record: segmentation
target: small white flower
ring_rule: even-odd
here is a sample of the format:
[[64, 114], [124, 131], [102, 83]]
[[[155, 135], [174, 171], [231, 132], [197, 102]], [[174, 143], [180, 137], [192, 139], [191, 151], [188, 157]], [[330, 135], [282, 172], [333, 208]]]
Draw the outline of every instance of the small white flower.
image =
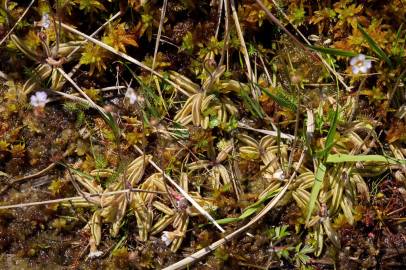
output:
[[50, 16], [46, 13], [44, 14], [43, 15], [41, 20], [42, 22], [42, 26], [46, 29], [48, 29], [49, 28], [51, 23], [49, 17]]
[[97, 251], [92, 251], [88, 254], [88, 258], [91, 259], [96, 258], [102, 256], [103, 252], [101, 251], [95, 250]]
[[30, 102], [33, 107], [44, 107], [49, 100], [48, 100], [46, 92], [42, 91], [38, 91], [40, 92], [37, 92], [33, 95], [30, 98]]
[[138, 99], [138, 97], [135, 92], [133, 88], [129, 87], [128, 87], [126, 92], [125, 97], [126, 98], [128, 99], [130, 104], [135, 104], [135, 103]]
[[281, 181], [285, 179], [285, 175], [283, 171], [280, 169], [279, 169], [275, 171], [272, 177]]
[[174, 237], [173, 232], [165, 231], [163, 231], [161, 238], [161, 240], [166, 244], [164, 245], [169, 246], [174, 239]]
[[370, 68], [372, 67], [372, 63], [371, 60], [367, 60], [365, 59], [365, 55], [361, 54], [359, 54], [351, 59], [350, 62], [351, 67], [352, 65], [352, 71], [354, 74], [363, 73], [367, 73]]

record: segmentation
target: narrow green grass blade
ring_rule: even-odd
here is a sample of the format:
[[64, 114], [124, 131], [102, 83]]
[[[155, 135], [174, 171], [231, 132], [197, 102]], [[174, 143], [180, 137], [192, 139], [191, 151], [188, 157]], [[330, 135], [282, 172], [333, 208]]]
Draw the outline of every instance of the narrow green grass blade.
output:
[[279, 189], [276, 190], [271, 192], [270, 192], [261, 198], [261, 199], [247, 207], [239, 217], [233, 218], [227, 218], [216, 220], [217, 223], [221, 225], [224, 224], [241, 221], [245, 219], [253, 214], [262, 207], [264, 202], [269, 199], [275, 196], [279, 193]]
[[227, 224], [229, 223], [241, 221], [255, 213], [260, 207], [261, 206], [257, 206], [255, 207], [251, 207], [246, 209], [239, 217], [235, 218], [226, 218], [218, 220], [216, 220], [217, 223], [222, 225], [223, 224]]
[[267, 89], [260, 87], [258, 88], [262, 89], [260, 90], [270, 97], [277, 103], [282, 107], [286, 108], [293, 112], [296, 112], [298, 106], [287, 97], [281, 93], [275, 94], [270, 93]]
[[74, 168], [71, 166], [63, 162], [60, 161], [56, 163], [68, 169], [74, 173], [75, 173], [80, 176], [86, 178], [88, 180], [92, 180], [94, 179], [91, 175]]
[[388, 56], [385, 53], [379, 46], [375, 41], [359, 23], [358, 26], [358, 27], [364, 38], [367, 42], [372, 50], [378, 55], [380, 59], [385, 61], [390, 67], [392, 67], [392, 63]]
[[391, 157], [380, 155], [360, 155], [340, 154], [332, 154], [327, 157], [326, 163], [333, 163], [354, 162], [379, 162], [396, 165], [402, 165], [406, 164], [406, 160], [401, 160]]
[[280, 189], [279, 189], [269, 192], [258, 201], [246, 208], [249, 208], [257, 206], [263, 203], [267, 200], [277, 195], [280, 191]]
[[337, 120], [338, 120], [339, 108], [337, 107], [336, 111], [335, 111], [331, 125], [329, 130], [328, 133], [325, 145], [325, 147], [320, 153], [323, 161], [326, 157], [327, 157], [330, 151], [334, 144], [334, 140], [336, 132]]
[[313, 185], [310, 197], [310, 199], [307, 211], [306, 224], [308, 223], [313, 212], [320, 189], [321, 189], [326, 170], [325, 164], [321, 163], [320, 163], [317, 169], [315, 176], [315, 181]]
[[120, 138], [120, 129], [117, 124], [114, 118], [110, 112], [102, 113], [101, 111], [101, 114], [105, 121], [109, 126], [112, 130], [116, 141], [116, 143], [118, 143]]
[[250, 216], [256, 212], [258, 210], [259, 206], [251, 208], [249, 208], [244, 211], [239, 218], [240, 219], [242, 220]]
[[356, 52], [348, 51], [332, 48], [328, 48], [315, 46], [309, 45], [308, 47], [313, 50], [323, 53], [331, 55], [349, 57], [353, 57], [359, 54]]
[[240, 95], [242, 98], [244, 103], [252, 114], [256, 117], [263, 119], [264, 117], [264, 113], [261, 106], [260, 105], [257, 101], [253, 99], [243, 90], [240, 91]]
[[221, 225], [222, 225], [226, 224], [240, 221], [240, 218], [226, 218], [222, 219], [216, 220], [217, 223]]

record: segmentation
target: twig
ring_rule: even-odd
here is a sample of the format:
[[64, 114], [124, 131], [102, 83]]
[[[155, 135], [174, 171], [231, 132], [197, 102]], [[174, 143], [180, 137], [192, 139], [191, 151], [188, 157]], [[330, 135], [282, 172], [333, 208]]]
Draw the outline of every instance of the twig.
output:
[[404, 69], [398, 77], [395, 84], [395, 87], [390, 90], [387, 95], [388, 97], [388, 104], [390, 107], [390, 104], [395, 93], [397, 89], [400, 84], [402, 78], [405, 74], [406, 73], [406, 69]]
[[303, 163], [305, 151], [303, 150], [301, 154], [300, 158], [297, 164], [296, 169], [291, 176], [288, 182], [278, 194], [278, 195], [271, 200], [252, 220], [242, 227], [231, 233], [221, 239], [191, 255], [185, 258], [180, 261], [165, 268], [162, 270], [173, 270], [180, 269], [184, 268], [200, 259], [215, 249], [233, 238], [248, 229], [252, 225], [254, 224], [266, 215], [281, 199], [288, 189], [293, 180], [296, 175], [296, 173], [302, 164]]
[[38, 172], [33, 174], [28, 175], [15, 179], [11, 181], [10, 182], [11, 185], [28, 180], [34, 178], [36, 178], [42, 175], [50, 170], [56, 166], [56, 164], [57, 163], [53, 162], [45, 168]]
[[[109, 19], [102, 25], [90, 35], [90, 37], [94, 37], [96, 35], [105, 27], [118, 17], [119, 17], [121, 13], [119, 12], [116, 13], [116, 14]], [[81, 45], [76, 47], [66, 58], [68, 59], [81, 48], [81, 46], [85, 45], [88, 41], [89, 40], [84, 40]], [[76, 66], [72, 69], [72, 71], [77, 69]], [[71, 77], [73, 75], [69, 73]]]
[[160, 41], [162, 30], [163, 24], [164, 22], [167, 5], [167, 0], [164, 0], [163, 3], [161, 13], [160, 22], [157, 35], [154, 52], [152, 67], [152, 70], [154, 70], [156, 62], [156, 58], [158, 51]]
[[[278, 136], [278, 132], [274, 131], [253, 128], [241, 122], [238, 122], [238, 127], [241, 128], [258, 132], [268, 135], [276, 137]], [[280, 137], [285, 139], [292, 140], [296, 137], [295, 136], [288, 134], [280, 132]]]
[[[311, 53], [308, 48], [301, 42], [282, 25], [278, 19], [274, 16], [272, 14], [266, 7], [262, 2], [261, 0], [256, 0], [256, 1], [259, 5], [265, 12], [269, 19], [279, 27], [296, 43], [302, 48], [307, 51], [312, 55], [312, 51]], [[346, 85], [342, 76], [338, 73], [327, 63], [319, 52], [315, 52], [315, 53], [325, 66], [331, 74], [334, 74], [340, 83], [345, 87], [346, 91], [351, 91], [350, 87]], [[296, 27], [293, 28], [297, 31], [298, 31], [300, 35], [304, 38], [305, 42], [309, 45], [311, 45], [311, 44]], [[281, 13], [287, 18], [286, 14], [282, 13], [284, 12], [276, 5], [276, 6]]]
[[215, 34], [215, 38], [217, 39], [221, 23], [221, 17], [223, 8], [224, 0], [220, 0], [220, 2], [218, 8], [218, 18]]
[[[90, 35], [92, 37], [96, 35], [98, 33], [105, 27], [109, 24], [119, 16], [122, 14], [119, 12], [116, 13], [116, 14], [109, 19], [95, 31]], [[73, 77], [73, 76], [80, 67], [82, 65], [79, 61], [71, 70], [68, 74], [69, 77]], [[84, 40], [81, 45], [76, 47], [66, 58], [67, 59], [69, 59], [75, 53], [84, 45], [88, 42], [88, 40]]]
[[229, 27], [229, 5], [227, 0], [220, 0], [222, 4], [224, 2], [225, 11], [225, 15], [224, 20], [225, 20], [224, 25], [225, 23], [224, 38], [224, 42], [221, 55], [218, 66], [222, 66], [224, 62], [224, 59], [228, 51], [228, 43], [230, 34]]
[[[162, 8], [160, 22], [158, 30], [158, 32], [155, 45], [153, 60], [152, 66], [152, 70], [154, 70], [155, 69], [156, 59], [160, 42], [161, 35], [162, 31], [163, 24], [164, 22], [167, 5], [167, 0], [164, 0]], [[157, 90], [161, 99], [163, 106], [166, 112], [168, 112], [168, 111], [165, 100], [164, 99], [158, 82], [156, 78], [157, 77], [154, 77], [156, 85]]]
[[257, 4], [263, 9], [270, 20], [275, 24], [289, 36], [298, 46], [309, 52], [310, 52], [308, 48], [291, 33], [285, 28], [282, 24], [268, 9], [260, 0], [256, 0]]
[[188, 92], [184, 90], [172, 81], [166, 78], [165, 78], [159, 73], [153, 70], [152, 69], [141, 62], [130, 56], [121, 52], [106, 44], [81, 32], [63, 23], [62, 22], [62, 27], [67, 30], [71, 32], [81, 36], [86, 39], [103, 48], [109, 51], [114, 54], [115, 54], [136, 65], [152, 73], [161, 79], [167, 82], [171, 85], [177, 90], [181, 92], [187, 96], [191, 96]]
[[[231, 8], [233, 20], [234, 20], [238, 38], [240, 41], [242, 48], [242, 52], [244, 56], [245, 63], [247, 67], [248, 79], [248, 81], [252, 82], [253, 80], [253, 75], [249, 57], [244, 38], [242, 32], [237, 13], [234, 0], [231, 0]], [[258, 94], [256, 91], [255, 87], [252, 87], [252, 94], [254, 99], [258, 101]]]
[[353, 105], [351, 109], [351, 111], [349, 117], [347, 121], [349, 123], [351, 123], [354, 118], [356, 112], [359, 106], [358, 105], [359, 100], [360, 92], [364, 85], [367, 77], [364, 77], [361, 82], [358, 88], [358, 90], [355, 97], [353, 101]]
[[276, 87], [276, 85], [273, 81], [266, 66], [262, 56], [260, 55], [259, 54], [259, 58], [264, 69], [264, 71], [268, 80], [268, 82], [272, 87]]
[[32, 0], [28, 6], [25, 10], [23, 14], [20, 17], [11, 29], [4, 37], [0, 42], [0, 47], [2, 44], [9, 36], [14, 30], [15, 28], [18, 24], [23, 18], [31, 7], [35, 1], [36, 0]]
[[[197, 210], [214, 224], [222, 233], [226, 231], [215, 221], [215, 219], [205, 210], [180, 186], [159, 167], [154, 161], [150, 160], [150, 164], [157, 170], [161, 173], [162, 173], [165, 178], [189, 201]], [[134, 147], [141, 155], [144, 155], [143, 151], [137, 146], [135, 144]]]
[[[0, 206], [0, 210], [4, 209], [21, 208], [31, 206], [33, 206], [51, 204], [62, 202], [69, 201], [84, 199], [83, 196], [76, 196], [74, 197], [70, 197], [58, 199], [42, 201], [35, 202], [23, 203], [11, 205], [6, 205]], [[100, 197], [108, 195], [113, 195], [131, 192], [140, 192], [149, 193], [162, 194], [166, 194], [165, 192], [155, 191], [145, 190], [133, 188], [131, 189], [127, 189], [108, 192], [103, 193], [99, 194], [87, 194], [86, 197]]]
[[57, 68], [58, 72], [60, 72], [66, 80], [68, 80], [81, 95], [95, 108], [101, 112], [99, 113], [102, 113], [104, 117], [108, 119], [109, 118], [106, 113], [104, 109], [95, 103], [73, 80], [70, 76], [63, 71], [63, 69], [59, 68]]
[[[60, 95], [62, 95], [61, 96], [76, 102], [80, 102], [85, 104], [92, 108], [97, 109], [97, 107], [94, 107], [93, 103], [91, 103], [87, 100], [76, 95], [79, 95], [79, 93], [69, 94], [62, 92], [58, 91], [54, 91], [52, 92]], [[52, 102], [52, 99], [51, 100]]]
[[[34, 178], [36, 178], [44, 174], [56, 166], [56, 162], [52, 162], [52, 163], [42, 170], [36, 173], [25, 176], [12, 180], [9, 184], [11, 185], [28, 180]], [[68, 148], [64, 153], [62, 156], [64, 158], [71, 154], [73, 149], [72, 148]]]
[[1, 71], [0, 72], [0, 79], [7, 80], [5, 81], [9, 80], [9, 79], [8, 75]]

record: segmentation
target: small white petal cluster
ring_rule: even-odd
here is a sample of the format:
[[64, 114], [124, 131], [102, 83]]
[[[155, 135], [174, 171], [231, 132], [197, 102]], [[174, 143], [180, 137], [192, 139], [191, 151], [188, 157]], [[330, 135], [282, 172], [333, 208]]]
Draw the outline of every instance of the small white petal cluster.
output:
[[275, 171], [273, 175], [273, 178], [277, 179], [281, 181], [283, 181], [285, 179], [285, 175], [283, 171], [280, 169], [279, 169]]
[[103, 252], [101, 251], [95, 250], [97, 251], [92, 251], [88, 254], [88, 258], [91, 259], [96, 258], [102, 256]]
[[366, 60], [366, 59], [365, 55], [361, 54], [359, 54], [351, 59], [350, 62], [350, 66], [351, 64], [353, 74], [363, 73], [367, 73], [370, 68], [372, 67], [372, 63], [371, 60]]
[[125, 95], [125, 99], [126, 97], [129, 101], [129, 103], [133, 105], [138, 99], [138, 97], [135, 92], [133, 88], [129, 87], [128, 87], [126, 92]]
[[169, 246], [172, 242], [174, 240], [174, 236], [173, 234], [175, 233], [167, 231], [163, 231], [161, 238], [161, 240], [166, 244], [164, 245]]
[[51, 22], [49, 18], [49, 16], [46, 12], [45, 15], [44, 13], [41, 20], [41, 24], [43, 28], [48, 29], [50, 26]]
[[42, 91], [39, 91], [30, 97], [30, 104], [34, 107], [38, 107], [43, 108], [49, 100], [48, 100], [46, 92]]

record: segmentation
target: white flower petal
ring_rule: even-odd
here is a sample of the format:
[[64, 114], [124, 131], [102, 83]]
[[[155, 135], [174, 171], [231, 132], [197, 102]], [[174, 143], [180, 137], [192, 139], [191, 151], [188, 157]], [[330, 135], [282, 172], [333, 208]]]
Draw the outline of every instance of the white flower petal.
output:
[[371, 60], [366, 60], [366, 56], [362, 54], [359, 54], [351, 59], [350, 62], [350, 66], [351, 64], [353, 74], [363, 73], [367, 73], [368, 71], [372, 66]]
[[49, 28], [50, 24], [50, 21], [49, 16], [46, 12], [42, 17], [41, 22], [42, 20], [42, 27], [46, 28], [45, 29]]
[[137, 96], [134, 94], [129, 97], [131, 105], [132, 104], [134, 104], [137, 100]]
[[38, 102], [36, 96], [35, 97], [34, 95], [30, 97], [30, 104], [35, 107], [38, 106]]
[[353, 57], [350, 61], [350, 65], [353, 66], [355, 65], [358, 60], [356, 55], [355, 57]]
[[362, 72], [360, 73], [366, 73], [368, 71], [368, 67], [365, 65], [362, 66], [358, 69]]
[[161, 240], [166, 244], [164, 245], [169, 246], [173, 240], [170, 234], [172, 233], [168, 231], [163, 231], [163, 235], [162, 233]]
[[368, 69], [372, 67], [372, 61], [368, 60], [366, 62], [365, 60], [365, 65]]
[[36, 92], [36, 97], [37, 95], [38, 100], [45, 102], [47, 100], [47, 96], [46, 92], [40, 91], [38, 92]]
[[44, 107], [49, 100], [48, 100], [46, 92], [40, 91], [38, 92], [37, 92], [33, 95], [30, 98], [30, 102], [32, 106], [37, 107]]
[[93, 251], [88, 254], [88, 258], [93, 259], [91, 258], [96, 258], [102, 256], [103, 252], [101, 251], [95, 250], [97, 251]]
[[127, 87], [127, 90], [125, 94], [125, 96], [129, 101], [130, 104], [134, 104], [138, 99], [138, 97], [135, 92], [134, 89], [129, 87], [128, 89]]
[[283, 171], [284, 170], [279, 169], [278, 170], [274, 172], [272, 177], [276, 179], [281, 180], [281, 181], [285, 179], [285, 175]]
[[360, 70], [359, 69], [357, 66], [352, 66], [352, 70], [353, 74], [358, 74]]

